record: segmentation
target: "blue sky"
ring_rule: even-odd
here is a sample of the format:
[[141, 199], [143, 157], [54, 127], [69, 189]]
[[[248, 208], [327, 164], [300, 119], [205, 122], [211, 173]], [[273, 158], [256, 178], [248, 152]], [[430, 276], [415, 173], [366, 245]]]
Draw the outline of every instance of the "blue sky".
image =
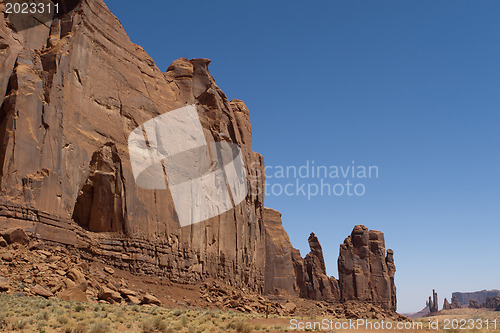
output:
[[[210, 72], [229, 99], [243, 99], [250, 109], [253, 128], [253, 149], [264, 156], [266, 165], [300, 166], [311, 160], [317, 165], [377, 165], [380, 177], [362, 181], [366, 189], [364, 196], [317, 196], [309, 200], [302, 196], [266, 196], [266, 206], [282, 211], [284, 224], [293, 244], [304, 255], [308, 252], [307, 237], [312, 230], [317, 234], [323, 246], [329, 275], [338, 277], [336, 261], [340, 244], [357, 223], [385, 232], [387, 247], [395, 250], [399, 312], [419, 311], [435, 287], [441, 300], [452, 292], [500, 288], [498, 248], [500, 229], [500, 43], [499, 2], [490, 0], [390, 1], [320, 1], [307, 3], [294, 1], [195, 1], [183, 2], [151, 1], [145, 2], [106, 0], [107, 5], [121, 21], [132, 41], [144, 47], [163, 71], [178, 57], [211, 59]], [[270, 183], [283, 183], [287, 181], [274, 179]]]

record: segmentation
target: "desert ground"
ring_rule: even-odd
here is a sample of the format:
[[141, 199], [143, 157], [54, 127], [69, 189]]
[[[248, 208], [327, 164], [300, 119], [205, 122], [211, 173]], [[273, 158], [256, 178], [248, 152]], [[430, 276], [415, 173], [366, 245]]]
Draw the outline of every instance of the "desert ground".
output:
[[[290, 322], [301, 323], [330, 321], [331, 328], [349, 324], [348, 319], [331, 319], [327, 317], [304, 317], [294, 316], [282, 317], [271, 314], [267, 320], [263, 314], [246, 314], [234, 311], [225, 311], [193, 307], [171, 308], [164, 307], [115, 304], [98, 304], [63, 301], [55, 298], [47, 299], [40, 297], [14, 295], [2, 293], [0, 297], [0, 332], [64, 332], [68, 333], [143, 332], [181, 332], [190, 333], [213, 332], [283, 332], [304, 331], [327, 332], [371, 332], [380, 330], [375, 328], [377, 324], [381, 325], [382, 321], [369, 321], [373, 328], [366, 326], [354, 329], [333, 329], [311, 328], [293, 329]], [[500, 323], [500, 313], [486, 310], [459, 309], [447, 311], [433, 317], [423, 318], [417, 321], [404, 323], [416, 329], [379, 329], [386, 332], [500, 332], [500, 329], [487, 328], [477, 329], [444, 329], [443, 324], [446, 319], [452, 320], [469, 319], [488, 321], [492, 325]], [[442, 323], [439, 328], [429, 328], [429, 320]], [[396, 327], [397, 322], [383, 322], [387, 325], [389, 323]], [[421, 321], [422, 329], [417, 327]]]

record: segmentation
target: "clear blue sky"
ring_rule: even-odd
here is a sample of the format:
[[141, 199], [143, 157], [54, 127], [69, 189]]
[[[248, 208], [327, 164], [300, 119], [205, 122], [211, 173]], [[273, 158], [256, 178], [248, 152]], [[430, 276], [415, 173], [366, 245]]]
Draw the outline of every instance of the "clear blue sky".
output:
[[163, 71], [178, 57], [211, 59], [210, 71], [227, 96], [244, 100], [250, 109], [253, 128], [253, 149], [264, 156], [267, 165], [302, 165], [308, 160], [323, 165], [348, 165], [352, 163], [379, 166], [379, 178], [366, 181], [366, 194], [361, 197], [317, 196], [308, 201], [305, 197], [267, 196], [265, 205], [282, 211], [285, 227], [294, 245], [304, 255], [308, 252], [307, 237], [312, 230], [319, 236], [326, 258], [328, 273], [337, 277], [337, 260], [339, 245], [357, 223], [385, 232], [387, 246], [395, 250], [399, 312], [419, 311], [434, 288], [439, 292], [441, 307], [443, 297], [451, 297], [451, 292], [500, 288], [499, 240], [500, 214], [500, 2], [491, 0], [477, 1], [445, 0], [433, 1], [318, 1], [306, 3], [302, 1], [146, 1], [106, 0], [107, 5], [121, 21], [133, 42], [143, 46]]

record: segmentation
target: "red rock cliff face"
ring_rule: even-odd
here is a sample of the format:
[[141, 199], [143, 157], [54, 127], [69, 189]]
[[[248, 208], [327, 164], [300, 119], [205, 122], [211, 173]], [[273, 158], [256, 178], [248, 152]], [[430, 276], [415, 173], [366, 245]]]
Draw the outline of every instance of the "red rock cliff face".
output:
[[[32, 236], [77, 247], [83, 256], [97, 256], [114, 265], [138, 273], [163, 275], [174, 281], [192, 282], [211, 277], [258, 292], [336, 302], [340, 300], [365, 300], [395, 309], [394, 267], [391, 254], [386, 259], [382, 233], [357, 228], [342, 246], [339, 261], [340, 286], [335, 278], [327, 276], [321, 245], [314, 233], [309, 236], [310, 252], [304, 259], [292, 245], [282, 225], [280, 212], [264, 208], [264, 166], [262, 156], [252, 151], [249, 111], [241, 100], [228, 100], [208, 71], [209, 59], [178, 59], [163, 73], [144, 50], [130, 41], [119, 22], [110, 12], [101, 0], [85, 0], [67, 15], [27, 30], [16, 31], [6, 17], [4, 4], [0, 4], [0, 174], [0, 229], [20, 226]], [[229, 211], [206, 221], [181, 228], [170, 191], [138, 188], [133, 177], [128, 148], [128, 136], [138, 126], [159, 115], [190, 104], [196, 104], [206, 142], [227, 141], [241, 148], [249, 191], [245, 200]]]
[[[262, 292], [264, 283], [265, 239], [262, 216], [264, 175], [262, 157], [252, 151], [249, 112], [244, 103], [238, 100], [229, 101], [208, 72], [209, 59], [178, 59], [163, 73], [144, 50], [130, 41], [119, 22], [110, 12], [101, 0], [87, 0], [66, 16], [28, 30], [16, 32], [4, 17], [5, 5], [0, 4], [0, 163], [0, 227], [21, 226], [30, 233], [41, 238], [77, 246], [90, 255], [99, 255], [116, 265], [138, 272], [160, 274], [179, 281], [195, 281], [207, 276], [224, 279], [233, 285], [243, 285]], [[237, 144], [243, 152], [250, 192], [246, 199], [234, 209], [204, 222], [180, 228], [171, 196], [167, 190], [147, 190], [136, 186], [130, 165], [127, 138], [131, 131], [151, 118], [189, 104], [196, 104], [207, 141], [225, 141]]]
[[369, 230], [364, 226], [358, 225], [353, 230], [350, 236], [346, 238], [344, 242], [340, 247], [340, 252], [338, 261], [340, 289], [343, 301], [353, 300], [366, 301], [394, 311], [396, 310], [396, 290], [394, 282], [395, 268], [392, 250], [387, 250], [387, 257], [386, 255], [384, 235], [381, 231]]

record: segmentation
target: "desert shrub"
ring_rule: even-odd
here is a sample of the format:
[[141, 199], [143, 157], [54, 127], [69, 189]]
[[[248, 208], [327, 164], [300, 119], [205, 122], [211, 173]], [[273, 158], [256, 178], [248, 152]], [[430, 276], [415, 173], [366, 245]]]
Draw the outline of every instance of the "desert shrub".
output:
[[17, 320], [12, 327], [16, 330], [23, 330], [28, 324], [28, 320], [25, 318]]
[[6, 320], [7, 314], [5, 312], [1, 312], [0, 315], [0, 329], [5, 327], [8, 325], [7, 318]]
[[252, 326], [248, 324], [243, 320], [234, 320], [229, 323], [226, 326], [227, 329], [233, 329], [240, 333], [248, 333], [252, 332]]
[[107, 333], [109, 328], [109, 326], [106, 322], [102, 321], [97, 321], [92, 324], [89, 329], [89, 333]]
[[63, 325], [68, 323], [69, 321], [69, 317], [66, 315], [62, 315], [57, 318], [57, 320], [60, 324], [64, 324]]
[[183, 314], [184, 314], [184, 311], [179, 309], [176, 309], [172, 311], [172, 313], [173, 315], [178, 317]]
[[78, 324], [74, 329], [73, 327], [72, 333], [86, 333], [88, 332], [87, 327], [85, 324], [82, 323]]
[[157, 332], [157, 331], [162, 332], [166, 332], [167, 330], [167, 325], [160, 316], [156, 316], [148, 320], [145, 320], [142, 324], [142, 332], [144, 333]]
[[186, 327], [188, 325], [189, 321], [189, 320], [186, 315], [181, 315], [179, 318], [180, 322], [182, 325], [182, 326]]
[[74, 310], [77, 312], [84, 311], [86, 309], [85, 306], [81, 305], [83, 304], [79, 304], [77, 305], [76, 305]]
[[35, 315], [35, 320], [38, 321], [47, 321], [50, 317], [50, 313], [47, 311], [42, 311]]

